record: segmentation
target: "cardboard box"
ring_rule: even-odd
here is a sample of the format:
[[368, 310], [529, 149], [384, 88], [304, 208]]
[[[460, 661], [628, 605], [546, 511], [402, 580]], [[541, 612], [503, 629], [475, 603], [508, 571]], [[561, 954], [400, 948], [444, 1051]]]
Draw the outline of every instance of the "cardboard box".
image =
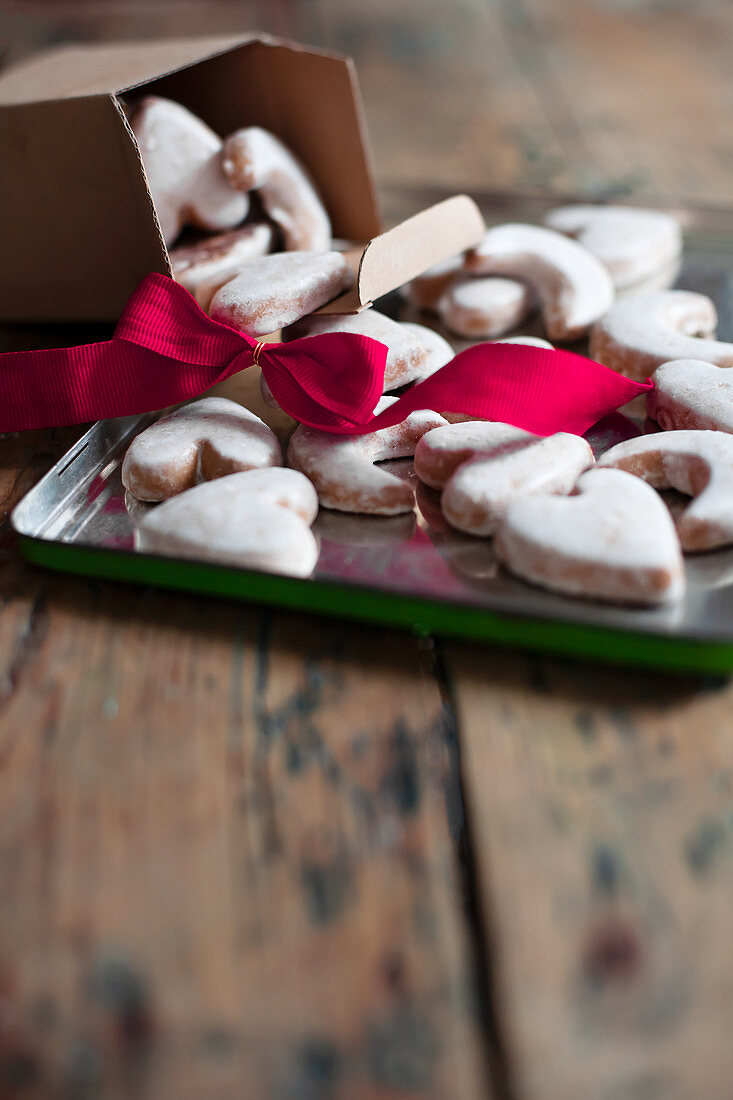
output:
[[359, 93], [351, 60], [266, 36], [245, 36], [58, 47], [20, 64], [0, 75], [0, 321], [114, 321], [141, 278], [148, 272], [171, 272], [139, 153], [124, 111], [126, 97], [148, 93], [169, 97], [187, 106], [223, 136], [242, 126], [258, 124], [278, 135], [304, 161], [324, 199], [337, 237], [369, 243], [348, 256], [358, 276], [353, 290], [325, 309], [335, 312], [356, 311], [432, 264], [478, 242], [484, 225], [476, 206], [464, 196], [446, 202], [382, 235]]

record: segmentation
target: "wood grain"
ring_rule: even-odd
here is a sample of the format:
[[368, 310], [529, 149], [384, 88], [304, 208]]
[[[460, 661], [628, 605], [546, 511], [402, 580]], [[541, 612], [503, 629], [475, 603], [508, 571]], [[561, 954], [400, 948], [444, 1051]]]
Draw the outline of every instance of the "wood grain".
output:
[[[261, 1097], [265, 1100], [385, 1100], [487, 1096], [487, 1022], [500, 1057], [494, 1093], [524, 1100], [728, 1100], [733, 1066], [727, 1033], [733, 984], [731, 686], [583, 667], [465, 646], [444, 646], [443, 659], [458, 717], [471, 860], [467, 884], [461, 877], [455, 721], [430, 651], [405, 637], [202, 600], [51, 577], [21, 565], [5, 526], [0, 537], [0, 1098]], [[0, 44], [9, 60], [56, 41], [260, 29], [355, 55], [366, 105], [378, 176], [391, 216], [413, 213], [426, 187], [647, 197], [727, 204], [733, 191], [733, 143], [728, 119], [733, 8], [724, 0], [662, 4], [655, 0], [408, 0], [277, 2], [258, 0], [69, 0], [17, 5], [0, 13]], [[0, 504], [4, 513], [75, 438], [74, 430], [0, 440]], [[465, 888], [474, 889], [482, 923], [476, 954]], [[489, 992], [485, 1017], [475, 1002]]]
[[27, 574], [13, 565], [0, 634], [0, 880], [5, 901], [0, 908], [0, 1096], [211, 1097], [241, 1094], [266, 1097], [441, 1097], [486, 1095], [471, 960], [458, 877], [454, 729], [436, 685], [429, 652], [400, 637], [185, 598]]
[[733, 997], [733, 833], [730, 734], [733, 723], [733, 687], [728, 684], [618, 670], [587, 670], [573, 664], [449, 645], [446, 656], [461, 731], [463, 783], [487, 935], [492, 945], [492, 981], [514, 1100], [638, 1100], [650, 1098], [728, 1100], [733, 1069], [727, 1012]]
[[648, 0], [454, 0], [449, 5], [439, 0], [373, 0], [366, 6], [342, 0], [266, 3], [261, 0], [180, 0], [173, 11], [170, 0], [35, 0], [0, 13], [0, 39], [10, 60], [53, 40], [150, 37], [169, 34], [224, 33], [258, 29], [353, 55], [358, 67], [380, 185], [432, 185], [450, 189], [544, 191], [607, 197], [632, 196], [727, 204], [733, 191], [733, 141], [729, 120], [733, 27], [733, 7], [725, 0], [663, 4]]

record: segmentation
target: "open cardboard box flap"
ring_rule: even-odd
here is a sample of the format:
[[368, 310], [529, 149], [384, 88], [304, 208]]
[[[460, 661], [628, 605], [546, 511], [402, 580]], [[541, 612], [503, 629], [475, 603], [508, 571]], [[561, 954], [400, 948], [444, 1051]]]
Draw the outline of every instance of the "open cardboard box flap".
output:
[[457, 195], [431, 206], [369, 241], [363, 250], [352, 250], [346, 255], [355, 273], [355, 283], [351, 289], [318, 311], [325, 314], [354, 313], [366, 308], [383, 295], [407, 282], [434, 265], [450, 258], [479, 243], [486, 229], [483, 218], [474, 201], [466, 195]]
[[335, 236], [359, 243], [349, 255], [356, 277], [353, 289], [325, 308], [330, 312], [356, 312], [433, 264], [478, 242], [485, 227], [476, 206], [464, 195], [441, 203], [382, 234], [356, 74], [350, 59], [267, 36], [253, 35], [57, 47], [0, 74], [0, 321], [116, 321], [136, 285], [149, 272], [170, 273], [170, 264], [137, 145], [126, 117], [125, 105], [144, 93], [169, 97], [185, 105], [223, 136], [242, 126], [262, 125], [289, 145], [310, 171], [329, 211]]

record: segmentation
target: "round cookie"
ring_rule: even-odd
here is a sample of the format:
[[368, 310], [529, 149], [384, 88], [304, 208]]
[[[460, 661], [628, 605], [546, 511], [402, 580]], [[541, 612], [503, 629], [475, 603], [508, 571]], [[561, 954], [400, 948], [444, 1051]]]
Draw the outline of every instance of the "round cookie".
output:
[[437, 304], [437, 312], [442, 322], [451, 332], [469, 339], [488, 339], [501, 336], [515, 328], [525, 320], [535, 306], [536, 302], [534, 295], [525, 284], [512, 279], [496, 277], [474, 277], [470, 276], [453, 280], [445, 289]]

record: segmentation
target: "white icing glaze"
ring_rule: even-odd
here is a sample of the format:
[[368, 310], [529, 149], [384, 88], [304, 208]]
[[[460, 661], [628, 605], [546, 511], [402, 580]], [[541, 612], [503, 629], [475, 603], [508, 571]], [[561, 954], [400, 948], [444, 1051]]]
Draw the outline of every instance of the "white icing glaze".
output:
[[536, 292], [540, 300], [542, 316], [550, 340], [571, 340], [582, 336], [609, 308], [614, 298], [613, 282], [607, 270], [593, 254], [574, 241], [553, 230], [524, 224], [505, 224], [489, 229], [480, 245], [466, 256], [466, 269], [473, 274], [498, 275], [518, 278], [528, 283]]
[[[407, 482], [374, 464], [382, 461], [412, 456], [419, 439], [429, 430], [446, 422], [439, 414], [427, 411], [416, 411], [398, 425], [359, 436], [341, 436], [319, 431], [301, 424], [294, 432], [288, 448], [287, 459], [288, 465], [303, 472], [315, 485], [322, 506], [348, 512], [360, 512], [383, 515], [394, 515], [413, 510], [415, 492]], [[395, 398], [382, 398], [375, 411], [381, 411], [394, 402]]]
[[451, 331], [466, 338], [487, 339], [500, 336], [516, 327], [523, 322], [536, 304], [535, 296], [526, 285], [516, 280], [490, 276], [470, 276], [453, 280], [446, 288], [437, 303], [437, 312], [443, 324]]
[[667, 213], [633, 207], [574, 204], [557, 208], [546, 216], [545, 223], [548, 227], [574, 238], [597, 257], [609, 271], [617, 289], [627, 288], [651, 277], [664, 268], [669, 268], [682, 249], [682, 234], [678, 219]]
[[733, 541], [733, 436], [725, 432], [702, 430], [678, 430], [643, 436], [620, 443], [605, 453], [599, 460], [599, 466], [618, 468], [641, 478], [657, 490], [673, 488], [694, 498], [677, 518], [677, 528], [683, 549], [690, 551], [705, 550], [730, 545]]
[[573, 488], [579, 475], [594, 464], [592, 449], [584, 439], [570, 434], [558, 433], [546, 438], [531, 438], [516, 448], [474, 457], [459, 465], [446, 484], [441, 499], [442, 513], [452, 526], [466, 533], [484, 537], [494, 535], [510, 503], [526, 496], [541, 493], [568, 494]]
[[249, 209], [249, 199], [230, 185], [223, 172], [221, 162], [222, 141], [204, 122], [181, 105], [173, 101], [153, 96], [144, 98], [133, 115], [130, 124], [137, 142], [164, 239], [170, 245], [186, 223], [191, 223], [205, 229], [220, 230], [235, 226], [243, 220]]
[[171, 251], [170, 257], [174, 279], [191, 292], [203, 309], [207, 309], [213, 295], [219, 288], [236, 275], [242, 264], [256, 257], [266, 255], [272, 247], [274, 236], [272, 227], [265, 223], [253, 223], [231, 232], [204, 239], [194, 244], [179, 247]]
[[356, 314], [334, 315], [323, 315], [308, 317], [288, 330], [284, 339], [295, 339], [331, 332], [349, 332], [368, 336], [386, 345], [388, 352], [385, 368], [385, 391], [396, 388], [422, 377], [428, 361], [428, 352], [421, 342], [403, 325], [391, 319], [373, 308], [367, 308]]
[[136, 546], [140, 550], [307, 577], [314, 568], [318, 553], [317, 543], [310, 529], [318, 509], [317, 495], [307, 478], [294, 470], [270, 468], [232, 474], [190, 489], [149, 512], [140, 522], [136, 530]]
[[246, 192], [255, 189], [259, 191], [265, 211], [282, 230], [286, 250], [321, 251], [329, 249], [331, 245], [331, 226], [329, 218], [310, 177], [301, 163], [287, 147], [271, 133], [259, 127], [250, 127], [235, 132], [226, 139], [223, 154], [224, 170], [232, 184]]
[[353, 273], [342, 255], [336, 252], [301, 252], [278, 253], [251, 260], [241, 266], [238, 274], [215, 293], [210, 303], [209, 312], [212, 318], [255, 337], [268, 335], [296, 321], [324, 305], [350, 286], [353, 281]]
[[430, 376], [443, 367], [454, 358], [455, 353], [449, 342], [433, 329], [421, 324], [410, 322], [402, 322], [401, 327], [416, 339], [427, 353], [427, 360], [414, 380], [418, 382]]
[[676, 359], [696, 359], [727, 367], [733, 366], [733, 344], [712, 339], [717, 323], [717, 314], [713, 302], [706, 296], [695, 292], [671, 290], [641, 295], [633, 295], [619, 299], [593, 328], [590, 343], [590, 357], [633, 379], [642, 380], [651, 375], [662, 363]]
[[733, 433], [733, 371], [698, 360], [684, 359], [663, 363], [653, 375], [654, 390], [647, 395], [647, 413], [663, 430], [680, 429], [710, 429]]
[[509, 505], [494, 546], [500, 558], [513, 573], [538, 585], [572, 595], [590, 597], [612, 602], [653, 605], [680, 599], [684, 592], [684, 569], [679, 542], [667, 508], [653, 490], [641, 480], [619, 470], [594, 468], [581, 475], [577, 485], [578, 493], [571, 496], [535, 495], [522, 498]]
[[507, 424], [482, 420], [468, 420], [433, 428], [420, 439], [415, 450], [415, 471], [420, 480], [432, 488], [441, 490], [459, 465], [478, 455], [496, 455], [522, 447], [529, 442], [539, 438], [531, 433]]
[[206, 397], [162, 418], [138, 435], [127, 450], [122, 467], [122, 484], [138, 499], [150, 501], [165, 500], [202, 481], [206, 481], [239, 471], [282, 465], [282, 450], [275, 434], [256, 415], [237, 403], [221, 397]]

